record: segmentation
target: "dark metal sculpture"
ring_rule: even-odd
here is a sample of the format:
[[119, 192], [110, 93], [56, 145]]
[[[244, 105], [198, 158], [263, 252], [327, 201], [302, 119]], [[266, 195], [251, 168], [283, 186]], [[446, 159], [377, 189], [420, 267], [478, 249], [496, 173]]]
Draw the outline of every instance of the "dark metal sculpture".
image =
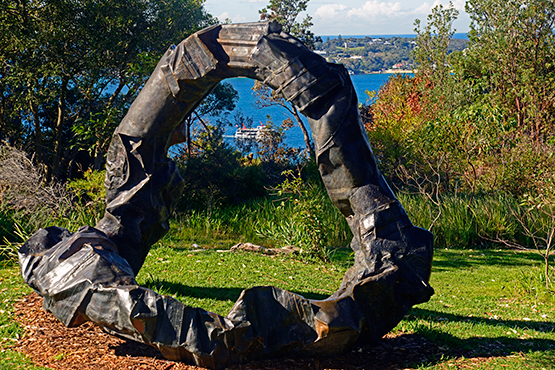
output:
[[[95, 227], [83, 227], [73, 234], [58, 227], [42, 228], [24, 244], [19, 252], [21, 271], [26, 282], [44, 297], [44, 307], [69, 327], [90, 320], [111, 333], [157, 347], [166, 358], [213, 368], [257, 358], [299, 355], [332, 355], [342, 352], [359, 340], [377, 340], [392, 329], [413, 305], [427, 301], [434, 291], [428, 284], [433, 254], [431, 233], [413, 225], [379, 172], [359, 116], [356, 96], [347, 72], [342, 66], [330, 64], [287, 34], [275, 22], [213, 26], [199, 32], [167, 51], [113, 136], [106, 164], [107, 208], [105, 216]], [[243, 291], [230, 313], [224, 317], [182, 303], [137, 285], [134, 277], [141, 267], [151, 246], [168, 231], [168, 219], [181, 190], [182, 182], [174, 164], [166, 155], [173, 133], [182, 121], [223, 78], [245, 76], [262, 81], [280, 92], [309, 119], [316, 148], [318, 166], [330, 197], [347, 219], [354, 236], [351, 245], [355, 253], [354, 265], [348, 270], [337, 292], [325, 300], [316, 301], [273, 287], [257, 287]]]

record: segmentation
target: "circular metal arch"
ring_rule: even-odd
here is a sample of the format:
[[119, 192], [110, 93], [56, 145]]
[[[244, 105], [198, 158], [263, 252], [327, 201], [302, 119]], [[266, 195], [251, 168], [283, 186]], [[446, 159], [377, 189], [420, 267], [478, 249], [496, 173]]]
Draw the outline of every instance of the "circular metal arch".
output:
[[[111, 333], [155, 346], [169, 359], [184, 361], [211, 368], [221, 368], [231, 363], [258, 358], [298, 355], [327, 356], [343, 352], [358, 341], [379, 339], [396, 325], [413, 305], [427, 301], [434, 291], [429, 284], [433, 250], [431, 233], [414, 226], [379, 172], [358, 112], [356, 95], [345, 67], [329, 63], [283, 31], [277, 22], [216, 25], [198, 32], [167, 51], [114, 134], [108, 153], [106, 169], [107, 207], [104, 218], [94, 227], [84, 226], [74, 234], [57, 227], [41, 229], [26, 242], [19, 251], [21, 270], [25, 281], [44, 297], [44, 306], [68, 327], [90, 320]], [[240, 75], [262, 81], [280, 93], [307, 117], [311, 127], [319, 170], [331, 200], [345, 216], [353, 233], [351, 247], [355, 253], [354, 265], [348, 270], [337, 292], [325, 300], [311, 300], [275, 287], [258, 287], [244, 290], [231, 311], [226, 317], [188, 306], [138, 285], [134, 278], [140, 269], [152, 245], [169, 230], [168, 219], [182, 189], [182, 180], [167, 153], [173, 135], [178, 126], [223, 79]]]

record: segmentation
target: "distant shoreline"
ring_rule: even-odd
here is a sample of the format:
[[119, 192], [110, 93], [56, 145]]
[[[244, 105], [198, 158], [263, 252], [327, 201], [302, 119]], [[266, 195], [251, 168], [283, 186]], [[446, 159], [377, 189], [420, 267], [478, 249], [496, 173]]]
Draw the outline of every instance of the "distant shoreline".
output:
[[389, 69], [383, 72], [378, 72], [376, 73], [389, 74], [393, 74], [397, 73], [402, 74], [413, 74], [417, 72], [414, 70], [409, 70], [393, 69]]
[[[416, 38], [416, 34], [388, 34], [384, 35], [341, 35], [341, 37], [346, 39], [349, 38], [363, 38], [367, 37], [374, 38], [386, 38], [386, 39], [394, 37], [409, 38]], [[468, 34], [463, 32], [458, 32], [453, 35], [453, 39], [464, 39], [468, 40]], [[319, 35], [324, 42], [326, 38], [335, 39], [340, 35]]]
[[376, 72], [359, 73], [351, 74], [352, 75], [363, 75], [382, 74], [414, 74], [418, 71], [414, 70], [410, 70], [392, 69], [388, 69], [388, 70]]

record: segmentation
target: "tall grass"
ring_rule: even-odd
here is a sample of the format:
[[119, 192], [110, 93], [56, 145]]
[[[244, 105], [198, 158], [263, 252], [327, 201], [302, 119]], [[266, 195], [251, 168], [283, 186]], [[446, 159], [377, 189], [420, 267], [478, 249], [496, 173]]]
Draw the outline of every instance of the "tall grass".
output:
[[[295, 219], [295, 214], [297, 210], [292, 202], [281, 203], [280, 199], [268, 197], [248, 201], [240, 205], [203, 211], [193, 211], [183, 214], [177, 215], [172, 222], [172, 229], [165, 240], [176, 242], [214, 245], [220, 243], [225, 247], [240, 242], [250, 242], [271, 247], [283, 247], [292, 244], [291, 240], [297, 240], [304, 235], [297, 235], [302, 231], [291, 220]], [[332, 204], [324, 190], [316, 187], [311, 193], [312, 200], [322, 205], [320, 217], [325, 230], [324, 240], [328, 247], [345, 247], [350, 243], [351, 234], [344, 218]]]
[[528, 239], [519, 223], [515, 218], [515, 214], [521, 207], [514, 198], [507, 196], [484, 195], [471, 197], [463, 195], [443, 195], [439, 200], [439, 205], [433, 204], [420, 195], [399, 194], [399, 200], [404, 206], [414, 224], [431, 230], [434, 235], [434, 244], [438, 247], [477, 248], [484, 248], [502, 245], [520, 246], [525, 247]]
[[68, 229], [69, 231], [74, 232], [80, 227], [84, 225], [89, 225], [94, 226], [103, 215], [104, 205], [100, 204], [94, 204], [82, 205], [76, 202], [72, 207], [64, 208], [54, 212], [50, 209], [39, 209], [32, 213], [25, 212], [24, 210], [17, 210], [12, 207], [5, 205], [0, 205], [0, 261], [6, 262], [10, 262], [17, 259], [17, 250], [30, 236], [41, 228], [52, 226], [56, 226]]
[[281, 246], [294, 246], [300, 248], [302, 255], [328, 260], [330, 248], [344, 247], [348, 245], [350, 237], [350, 232], [344, 218], [332, 204], [323, 186], [319, 183], [305, 183], [298, 176], [287, 180], [276, 189], [275, 196], [280, 197], [274, 201], [279, 204], [274, 215], [279, 218], [261, 225], [257, 233], [262, 237], [268, 239]]
[[[529, 241], [522, 228], [515, 218], [521, 207], [514, 198], [507, 196], [484, 195], [471, 197], [463, 195], [445, 195], [440, 198], [438, 206], [428, 201], [425, 197], [401, 193], [397, 196], [415, 225], [431, 230], [434, 235], [434, 244], [440, 248], [450, 247], [463, 248], [482, 248], [497, 247], [505, 245], [526, 247]], [[210, 240], [224, 240], [225, 245], [247, 241], [273, 247], [282, 247], [294, 240], [302, 237], [300, 228], [293, 221], [298, 210], [291, 201], [283, 205], [275, 198], [261, 198], [236, 206], [205, 211], [193, 211], [175, 218], [170, 236], [175, 240], [184, 240], [194, 244], [203, 241], [207, 244], [214, 243]], [[347, 247], [352, 235], [343, 217], [332, 204], [324, 189], [320, 187], [315, 187], [309, 193], [310, 199], [322, 205], [320, 218], [324, 224], [325, 234], [324, 239], [327, 247]]]
[[[323, 186], [311, 182], [303, 185], [304, 189], [294, 201], [277, 196], [252, 199], [239, 205], [178, 213], [170, 220], [171, 231], [160, 243], [187, 248], [196, 243], [204, 247], [228, 248], [239, 242], [250, 242], [268, 247], [282, 247], [296, 244], [303, 240], [314, 240], [314, 233], [318, 233], [318, 242], [326, 249], [349, 246], [351, 233], [344, 218], [332, 204]], [[415, 225], [429, 229], [433, 232], [435, 245], [440, 248], [450, 247], [463, 248], [484, 248], [503, 245], [533, 247], [522, 226], [515, 218], [523, 214], [521, 205], [511, 197], [487, 195], [470, 197], [462, 195], [443, 195], [435, 204], [421, 196], [400, 193], [398, 197]], [[3, 245], [8, 247], [3, 254], [13, 256], [15, 247], [39, 228], [54, 225], [74, 231], [82, 225], [95, 225], [105, 212], [101, 194], [103, 174], [92, 174], [85, 179], [71, 184], [70, 188], [75, 197], [70, 207], [61, 207], [56, 211], [49, 209], [29, 213], [6, 205], [0, 206], [0, 235]], [[303, 222], [303, 216], [299, 213], [308, 211], [319, 223], [312, 225], [313, 219], [308, 218]]]

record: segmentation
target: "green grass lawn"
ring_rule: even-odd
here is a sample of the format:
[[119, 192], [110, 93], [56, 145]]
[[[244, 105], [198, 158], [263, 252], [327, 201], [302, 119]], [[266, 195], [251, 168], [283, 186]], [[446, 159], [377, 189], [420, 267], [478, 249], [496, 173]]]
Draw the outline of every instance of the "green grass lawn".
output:
[[[544, 369], [555, 368], [555, 300], [552, 292], [547, 291], [538, 275], [540, 271], [540, 259], [533, 253], [516, 253], [511, 251], [471, 250], [442, 250], [435, 253], [434, 266], [431, 283], [437, 292], [429, 302], [415, 307], [407, 318], [401, 322], [394, 331], [421, 334], [435, 343], [443, 350], [442, 357], [430, 361], [433, 365], [421, 364], [421, 368], [441, 369], [447, 366], [464, 364], [483, 369], [502, 368], [520, 369], [525, 368]], [[484, 357], [488, 360], [477, 364], [471, 360], [477, 357]]]
[[[415, 307], [395, 329], [393, 333], [420, 334], [438, 346], [438, 352], [425, 361], [411, 366], [420, 369], [470, 368], [475, 369], [546, 369], [555, 368], [555, 300], [553, 294], [545, 289], [541, 276], [541, 260], [536, 254], [498, 250], [449, 250], [436, 250], [431, 283], [436, 292], [429, 302]], [[233, 253], [214, 250], [197, 251], [160, 244], [152, 249], [142, 270], [137, 278], [140, 284], [165, 294], [171, 295], [189, 305], [198, 306], [225, 315], [231, 308], [243, 288], [261, 285], [273, 285], [316, 299], [323, 298], [333, 292], [339, 283], [351, 257], [348, 250], [338, 250], [331, 263], [301, 262], [288, 257], [263, 255], [244, 252]], [[36, 369], [10, 348], [22, 331], [13, 320], [13, 305], [16, 300], [31, 291], [21, 282], [16, 265], [0, 268], [0, 332], [1, 340], [0, 369]]]

